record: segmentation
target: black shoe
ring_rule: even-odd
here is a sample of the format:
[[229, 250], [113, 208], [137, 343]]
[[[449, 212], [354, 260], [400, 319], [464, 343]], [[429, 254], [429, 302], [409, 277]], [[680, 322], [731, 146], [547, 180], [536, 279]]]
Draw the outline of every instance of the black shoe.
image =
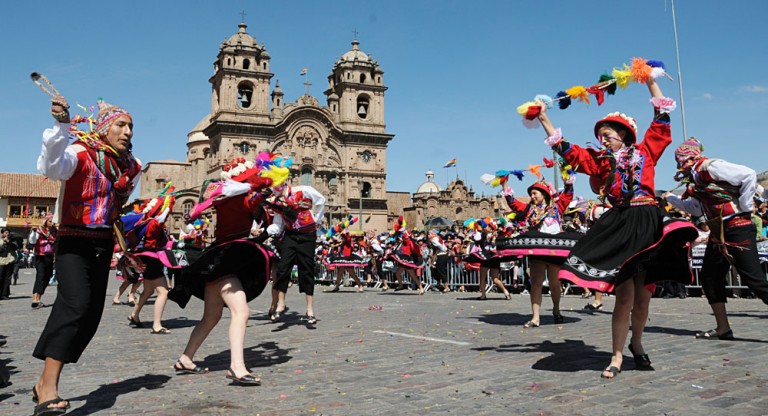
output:
[[654, 370], [652, 366], [651, 367], [651, 362], [647, 354], [635, 354], [633, 347], [630, 342], [628, 346], [629, 351], [633, 354], [633, 358], [635, 363], [636, 369], [641, 370]]
[[603, 305], [602, 303], [595, 305], [592, 303], [587, 303], [589, 304], [585, 305], [583, 309], [588, 310], [594, 311], [602, 309]]
[[555, 324], [563, 324], [564, 322], [564, 317], [560, 314], [553, 314]]
[[252, 386], [256, 386], [261, 385], [261, 379], [250, 374], [241, 377], [237, 377], [234, 372], [231, 368], [227, 371], [232, 374], [226, 374], [226, 378], [232, 380], [232, 385]]

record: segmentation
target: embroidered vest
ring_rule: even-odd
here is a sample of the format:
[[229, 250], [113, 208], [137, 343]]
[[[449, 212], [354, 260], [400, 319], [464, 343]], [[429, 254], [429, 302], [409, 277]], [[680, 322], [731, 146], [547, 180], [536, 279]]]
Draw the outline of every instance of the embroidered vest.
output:
[[716, 181], [707, 170], [714, 159], [702, 159], [693, 167], [694, 177], [694, 184], [690, 191], [692, 195], [701, 201], [706, 213], [707, 217], [711, 219], [721, 216], [725, 217], [739, 212], [738, 206], [734, 201], [738, 200], [740, 193], [740, 188], [724, 181]]

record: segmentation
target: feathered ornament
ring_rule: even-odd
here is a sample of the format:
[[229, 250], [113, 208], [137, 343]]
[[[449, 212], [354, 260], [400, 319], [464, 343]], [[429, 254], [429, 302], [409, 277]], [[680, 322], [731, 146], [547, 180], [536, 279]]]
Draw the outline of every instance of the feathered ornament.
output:
[[614, 95], [617, 88], [617, 84], [616, 79], [612, 76], [604, 72], [600, 77], [598, 81], [598, 85], [606, 85], [603, 89], [608, 95]]
[[602, 105], [604, 101], [605, 92], [603, 88], [602, 87], [598, 85], [594, 85], [587, 88], [586, 89], [587, 93], [594, 95], [596, 99], [598, 106]]
[[543, 158], [544, 166], [547, 168], [551, 168], [555, 166], [555, 161], [551, 159], [547, 159], [546, 157]]
[[614, 68], [612, 72], [612, 77], [616, 79], [616, 84], [624, 90], [629, 84], [632, 78], [631, 71], [630, 67], [624, 64], [622, 68]]
[[631, 62], [631, 71], [632, 81], [639, 83], [646, 83], [651, 77], [652, 68], [647, 64], [647, 60], [640, 58], [633, 58]]
[[545, 104], [547, 108], [548, 109], [549, 109], [553, 108], [553, 104], [554, 100], [549, 96], [543, 94], [539, 94], [534, 97], [534, 102], [539, 102], [539, 101]]
[[542, 179], [542, 175], [540, 171], [542, 165], [529, 165], [528, 169], [527, 170], [538, 177], [537, 181]]
[[393, 230], [392, 234], [396, 234], [401, 231], [405, 229], [406, 223], [402, 215], [400, 215], [397, 220], [394, 224], [393, 226]]
[[555, 100], [559, 101], [558, 102], [558, 105], [561, 110], [564, 110], [568, 108], [571, 104], [571, 99], [569, 95], [564, 91], [559, 91], [556, 95]]
[[582, 86], [574, 86], [564, 91], [573, 99], [577, 99], [581, 102], [590, 103], [589, 97], [587, 93], [586, 88]]
[[648, 60], [647, 65], [651, 67], [651, 77], [656, 79], [662, 76], [666, 76], [669, 77], [666, 71], [665, 64], [661, 61], [652, 60]]
[[326, 236], [329, 238], [337, 234], [341, 233], [356, 223], [359, 219], [359, 217], [352, 217], [352, 215], [348, 215], [346, 219], [335, 225], [328, 230], [327, 229]]
[[481, 175], [480, 180], [484, 183], [490, 186], [494, 187], [498, 186], [502, 186], [506, 184], [510, 175], [517, 177], [518, 179], [522, 181], [524, 175], [523, 171], [519, 170], [499, 170], [494, 174], [485, 174]]

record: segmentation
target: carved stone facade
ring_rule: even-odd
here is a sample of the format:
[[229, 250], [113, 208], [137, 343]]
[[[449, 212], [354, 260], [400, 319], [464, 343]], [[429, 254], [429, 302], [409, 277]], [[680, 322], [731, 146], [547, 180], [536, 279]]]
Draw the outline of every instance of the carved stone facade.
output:
[[142, 177], [140, 199], [151, 198], [168, 181], [172, 181], [179, 192], [170, 229], [175, 232], [182, 226], [181, 218], [197, 200], [202, 182], [207, 179], [218, 179], [223, 165], [237, 157], [252, 159], [261, 151], [270, 151], [293, 157], [291, 185], [311, 185], [326, 196], [326, 221], [333, 225], [347, 212], [357, 215], [362, 212], [361, 228], [383, 230], [389, 226], [386, 184], [386, 149], [394, 135], [387, 133], [384, 121], [384, 96], [383, 71], [377, 61], [359, 49], [359, 41], [353, 40], [351, 49], [335, 62], [328, 78], [327, 105], [321, 106], [316, 98], [307, 93], [292, 103], [286, 103], [278, 81], [270, 93], [272, 73], [268, 71], [271, 59], [264, 46], [246, 32], [246, 24], [240, 23], [238, 32], [222, 43], [214, 67], [214, 74], [209, 80], [212, 86], [212, 112], [204, 117], [187, 136], [187, 162], [161, 161], [147, 163]]

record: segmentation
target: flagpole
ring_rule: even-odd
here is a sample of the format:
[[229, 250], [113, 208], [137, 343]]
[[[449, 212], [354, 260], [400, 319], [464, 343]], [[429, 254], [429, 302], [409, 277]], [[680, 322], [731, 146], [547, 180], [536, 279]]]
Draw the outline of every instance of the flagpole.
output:
[[680, 59], [678, 37], [676, 25], [676, 18], [675, 11], [674, 0], [671, 0], [671, 4], [673, 21], [673, 25], [675, 41], [676, 52], [678, 72], [678, 78], [680, 93], [680, 103], [682, 118], [684, 136], [682, 140], [686, 140], [688, 138], [686, 124], [686, 120], [684, 106], [683, 86]]

